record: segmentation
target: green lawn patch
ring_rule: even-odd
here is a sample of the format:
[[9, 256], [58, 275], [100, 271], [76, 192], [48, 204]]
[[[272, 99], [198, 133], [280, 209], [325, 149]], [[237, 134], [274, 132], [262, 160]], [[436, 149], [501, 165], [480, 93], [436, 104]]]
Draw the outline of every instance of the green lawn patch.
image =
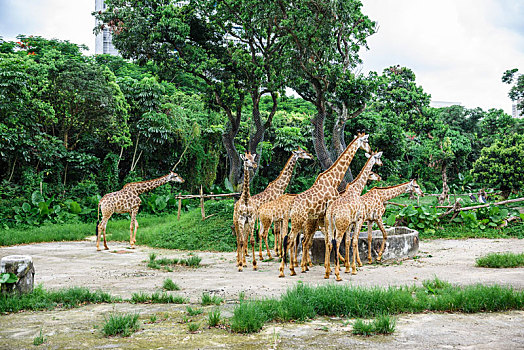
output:
[[278, 299], [269, 299], [250, 301], [245, 301], [235, 308], [233, 316], [230, 321], [232, 331], [242, 333], [252, 333], [260, 330], [265, 323], [275, 320], [286, 321], [302, 321], [319, 316], [332, 316], [358, 318], [367, 318], [405, 313], [419, 313], [427, 311], [448, 312], [463, 312], [467, 313], [500, 311], [516, 309], [520, 310], [524, 309], [524, 291], [519, 291], [509, 287], [476, 285], [460, 287], [436, 279], [431, 281], [425, 281], [421, 287], [414, 286], [394, 287], [385, 288], [379, 287], [369, 288], [337, 285], [331, 284], [323, 286], [313, 287], [300, 283], [290, 289]]
[[524, 253], [517, 254], [507, 252], [509, 253], [491, 253], [485, 256], [476, 259], [476, 266], [480, 267], [497, 268], [509, 268], [524, 267]]

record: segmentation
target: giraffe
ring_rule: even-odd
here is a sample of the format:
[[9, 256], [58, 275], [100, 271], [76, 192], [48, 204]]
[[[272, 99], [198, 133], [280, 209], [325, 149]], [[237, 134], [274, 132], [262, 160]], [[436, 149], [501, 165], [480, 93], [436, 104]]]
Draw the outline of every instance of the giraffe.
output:
[[130, 243], [132, 250], [136, 241], [136, 235], [138, 224], [136, 218], [141, 202], [139, 195], [171, 181], [182, 183], [185, 181], [179, 175], [171, 171], [166, 175], [152, 180], [128, 183], [119, 191], [106, 194], [100, 199], [97, 210], [97, 216], [102, 211], [102, 220], [97, 223], [97, 251], [101, 250], [99, 245], [100, 243], [101, 233], [103, 233], [103, 241], [105, 250], [109, 249], [106, 242], [106, 226], [109, 219], [113, 213], [130, 213], [131, 217], [130, 232]]
[[[238, 271], [241, 272], [246, 264], [246, 260], [247, 246], [250, 232], [252, 232], [254, 228], [256, 216], [256, 210], [251, 200], [250, 189], [250, 178], [249, 171], [257, 168], [256, 158], [256, 154], [246, 153], [241, 155], [244, 167], [244, 180], [240, 199], [235, 204], [234, 209], [233, 222], [237, 240], [237, 261]], [[254, 253], [254, 240], [251, 235], [253, 249], [254, 267], [256, 269], [256, 263]]]
[[[362, 133], [357, 135], [332, 165], [325, 171], [318, 175], [313, 185], [307, 190], [297, 195], [284, 222], [291, 220], [291, 231], [287, 240], [289, 242], [294, 242], [297, 236], [304, 231], [304, 242], [307, 242], [309, 236], [312, 235], [318, 224], [319, 220], [323, 220], [327, 203], [338, 196], [337, 188], [342, 181], [352, 159], [359, 148], [361, 148], [367, 152], [371, 152], [368, 142], [369, 135]], [[279, 269], [280, 272], [279, 277], [284, 277], [285, 257], [289, 248], [286, 244], [283, 248], [282, 260]], [[307, 251], [303, 251], [302, 268], [302, 272], [306, 272]], [[289, 267], [291, 276], [295, 275], [293, 258], [291, 255]], [[286, 229], [285, 223], [283, 228]]]
[[[341, 280], [339, 273], [340, 269], [339, 252], [341, 241], [345, 233], [346, 237], [346, 256], [345, 260], [346, 272], [349, 272], [349, 246], [351, 227], [355, 229], [352, 243], [353, 247], [353, 254], [354, 258], [357, 247], [358, 237], [363, 221], [363, 217], [364, 205], [360, 199], [362, 191], [368, 180], [371, 170], [374, 165], [382, 165], [381, 157], [383, 152], [378, 152], [371, 155], [365, 154], [369, 157], [365, 165], [355, 180], [348, 185], [344, 194], [339, 197], [328, 205], [325, 217], [325, 226], [327, 230], [325, 237], [325, 279], [329, 278], [330, 272], [330, 260], [331, 250], [334, 245], [335, 249], [335, 274], [337, 282]], [[353, 261], [353, 266], [351, 266], [356, 274], [356, 268]]]
[[258, 208], [259, 226], [260, 224], [259, 233], [261, 238], [259, 241], [259, 256], [261, 260], [263, 259], [262, 252], [262, 239], [264, 239], [266, 246], [269, 259], [271, 255], [267, 241], [268, 234], [272, 223], [274, 223], [274, 228], [275, 242], [274, 249], [277, 255], [281, 250], [281, 237], [280, 233], [283, 231], [281, 227], [286, 213], [288, 212], [291, 205], [297, 194], [284, 194], [276, 199], [263, 204]]
[[363, 221], [368, 223], [368, 263], [372, 262], [371, 252], [372, 230], [373, 222], [376, 222], [383, 235], [383, 240], [378, 254], [377, 261], [380, 261], [384, 250], [387, 238], [387, 233], [384, 227], [382, 220], [386, 207], [385, 206], [385, 202], [404, 193], [410, 193], [421, 196], [424, 195], [421, 189], [414, 178], [413, 180], [395, 186], [385, 187], [375, 187], [360, 197], [364, 205], [364, 216]]
[[[292, 177], [293, 171], [298, 159], [312, 159], [311, 155], [300, 147], [298, 149], [294, 150], [277, 178], [268, 185], [265, 190], [255, 195], [251, 196], [250, 201], [255, 211], [255, 222], [258, 218], [258, 208], [265, 203], [276, 199], [283, 194]], [[254, 242], [254, 226], [250, 233], [251, 241]], [[253, 268], [257, 270], [256, 260], [253, 256]], [[266, 235], [265, 241], [269, 251]], [[247, 251], [247, 245], [243, 247]], [[262, 261], [262, 256], [260, 252], [260, 258]], [[261, 247], [261, 239], [259, 239], [260, 245]]]

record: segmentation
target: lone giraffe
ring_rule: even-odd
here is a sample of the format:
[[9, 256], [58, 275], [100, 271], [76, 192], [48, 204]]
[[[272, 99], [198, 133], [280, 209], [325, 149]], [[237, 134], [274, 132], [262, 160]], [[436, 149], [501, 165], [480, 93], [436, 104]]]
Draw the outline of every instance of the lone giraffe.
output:
[[[284, 240], [284, 244], [279, 277], [284, 277], [285, 257], [290, 246], [285, 242], [294, 242], [297, 236], [304, 231], [304, 242], [308, 242], [308, 237], [313, 235], [314, 231], [323, 220], [328, 201], [337, 198], [339, 194], [337, 189], [343, 178], [357, 150], [361, 148], [367, 152], [371, 152], [368, 142], [369, 135], [362, 133], [357, 135], [333, 164], [325, 171], [319, 175], [312, 186], [307, 190], [297, 195], [284, 222], [288, 222], [288, 216], [291, 220], [291, 231], [288, 238]], [[303, 273], [307, 270], [307, 250], [304, 250], [301, 264]], [[291, 276], [295, 275], [293, 256], [290, 256], [290, 262], [289, 267]]]
[[[335, 274], [337, 282], [341, 280], [339, 273], [340, 269], [340, 262], [339, 255], [340, 244], [345, 234], [346, 238], [345, 261], [346, 273], [349, 272], [349, 243], [351, 235], [351, 227], [354, 227], [353, 246], [353, 254], [354, 258], [357, 249], [358, 235], [363, 223], [363, 219], [364, 205], [361, 200], [361, 193], [369, 178], [373, 165], [382, 165], [381, 159], [382, 151], [368, 156], [368, 160], [355, 180], [348, 185], [344, 194], [339, 197], [328, 205], [325, 217], [325, 226], [327, 230], [325, 237], [325, 279], [329, 278], [330, 272], [330, 260], [331, 250], [334, 245], [335, 251]], [[352, 266], [355, 274], [356, 272], [356, 267]]]
[[[244, 154], [239, 155], [243, 161], [244, 171], [244, 180], [240, 199], [235, 203], [234, 210], [233, 221], [237, 242], [237, 261], [238, 271], [240, 272], [246, 264], [246, 257], [248, 241], [250, 234], [254, 229], [256, 217], [256, 210], [251, 200], [250, 189], [250, 178], [249, 171], [257, 168], [256, 158], [256, 154], [252, 154], [248, 152]], [[253, 236], [251, 234], [251, 241], [253, 248], [253, 259], [255, 259], [254, 240]], [[256, 270], [256, 261], [254, 260], [254, 267]]]
[[368, 223], [368, 263], [372, 262], [371, 252], [372, 232], [373, 223], [376, 222], [383, 235], [383, 240], [377, 257], [377, 261], [380, 261], [386, 245], [387, 235], [382, 219], [386, 208], [385, 206], [385, 202], [404, 193], [409, 193], [421, 196], [425, 196], [415, 179], [411, 180], [411, 181], [394, 186], [386, 187], [375, 187], [360, 197], [364, 205], [364, 216], [363, 221]]
[[99, 202], [98, 206], [97, 217], [102, 211], [102, 220], [97, 223], [97, 251], [101, 250], [99, 246], [102, 232], [105, 250], [109, 249], [106, 242], [106, 226], [109, 219], [113, 213], [131, 213], [130, 236], [130, 243], [132, 250], [136, 241], [136, 235], [138, 224], [136, 218], [141, 202], [139, 195], [171, 181], [182, 183], [185, 181], [179, 175], [171, 171], [169, 174], [153, 180], [128, 183], [121, 190], [104, 195]]

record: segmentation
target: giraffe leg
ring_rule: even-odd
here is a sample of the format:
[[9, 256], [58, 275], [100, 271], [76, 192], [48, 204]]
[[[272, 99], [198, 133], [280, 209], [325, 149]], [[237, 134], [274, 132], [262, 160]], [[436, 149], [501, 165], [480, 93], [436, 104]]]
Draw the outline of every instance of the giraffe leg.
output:
[[383, 224], [382, 219], [383, 218], [378, 218], [377, 221], [376, 221], [383, 235], [383, 239], [380, 250], [377, 257], [377, 261], [381, 261], [382, 255], [384, 251], [387, 239], [387, 233]]
[[245, 252], [244, 247], [244, 223], [242, 222], [237, 222], [236, 226], [237, 228], [237, 261], [238, 271], [242, 273], [243, 267], [243, 260], [245, 256], [244, 253]]
[[138, 222], [135, 217], [134, 233], [133, 234], [133, 244], [136, 244], [136, 234], [138, 227], [139, 227]]
[[327, 221], [331, 218], [327, 216], [326, 217], [326, 222], [325, 226], [327, 229], [326, 228], [325, 241], [325, 260], [324, 264], [325, 268], [325, 274], [324, 278], [328, 280], [331, 272], [330, 261], [331, 252], [332, 248], [331, 237], [332, 237], [334, 232], [333, 231], [332, 223]]
[[373, 223], [372, 221], [368, 221], [368, 239], [367, 237], [368, 245], [368, 263], [371, 264], [372, 262], [372, 257], [371, 253], [372, 249], [372, 229]]
[[260, 220], [260, 225], [258, 233], [259, 241], [259, 256], [260, 260], [263, 260], [262, 249], [262, 240], [265, 234], [269, 234], [265, 232], [265, 228], [263, 224], [263, 220], [262, 219], [258, 219]]
[[355, 275], [356, 273], [356, 265], [355, 261], [358, 257], [358, 243], [359, 233], [362, 227], [363, 223], [363, 222], [362, 218], [360, 218], [356, 225], [352, 243], [353, 253], [353, 257], [351, 266], [352, 270], [352, 274]]
[[343, 237], [344, 236], [338, 233], [337, 232], [336, 243], [335, 258], [336, 262], [335, 267], [335, 273], [336, 281], [342, 281], [341, 277], [340, 276], [340, 259], [338, 258], [340, 254], [340, 247]]
[[279, 272], [279, 277], [285, 277], [284, 271], [285, 265], [286, 256], [289, 250], [290, 252], [289, 258], [290, 260], [289, 262], [290, 276], [293, 276], [297, 274], [294, 270], [293, 259], [293, 251], [291, 248], [294, 243], [295, 240], [297, 235], [297, 224], [294, 228], [293, 225], [291, 231], [289, 234], [288, 239], [284, 241], [282, 252], [282, 256], [281, 263], [279, 268], [280, 274]]
[[[269, 246], [268, 241], [269, 228], [263, 237], [265, 242], [265, 243], [267, 251], [268, 257], [270, 259], [272, 259], [272, 257]], [[262, 261], [262, 258], [261, 259]]]
[[106, 250], [110, 249], [107, 246], [105, 232], [106, 234], [106, 226], [109, 219], [109, 217], [103, 217], [100, 223], [98, 224], [97, 229], [97, 241], [96, 248], [97, 246], [97, 251], [101, 251], [100, 246], [100, 240], [103, 234], [103, 239], [105, 251]]
[[312, 237], [317, 226], [317, 221], [315, 220], [308, 220], [306, 223], [306, 229], [305, 227], [304, 237], [302, 245], [303, 248], [302, 255], [301, 267], [302, 271], [300, 272], [304, 273], [309, 270], [309, 240], [313, 238]]
[[274, 250], [276, 255], [280, 257], [281, 255], [281, 225], [282, 225], [281, 221], [277, 221], [273, 222], [274, 244]]
[[138, 210], [133, 210], [131, 213], [130, 233], [130, 241], [131, 249], [134, 249], [134, 235], [133, 235], [136, 219], [136, 217]]
[[249, 231], [248, 231], [252, 247], [253, 261], [253, 269], [256, 270], [257, 270], [257, 264], [255, 250], [256, 249], [255, 245], [254, 232], [255, 222], [254, 220], [250, 220], [248, 224]]
[[[355, 223], [351, 223], [346, 229], [344, 237], [345, 237], [345, 260], [344, 258], [345, 273], [349, 273], [350, 271], [349, 254], [351, 238], [351, 233], [354, 229]], [[338, 259], [342, 261], [342, 258]]]

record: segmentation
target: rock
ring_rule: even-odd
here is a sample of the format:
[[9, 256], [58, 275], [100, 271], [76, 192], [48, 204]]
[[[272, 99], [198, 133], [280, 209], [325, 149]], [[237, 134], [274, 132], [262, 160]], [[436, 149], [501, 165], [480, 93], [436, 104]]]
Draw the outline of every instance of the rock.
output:
[[[384, 252], [382, 256], [382, 261], [400, 259], [414, 256], [418, 252], [419, 244], [418, 231], [405, 227], [394, 227], [386, 229], [388, 235]], [[324, 236], [321, 231], [317, 231], [314, 236], [310, 254], [313, 264], [323, 264], [325, 257], [325, 245]], [[367, 235], [367, 230], [360, 232], [358, 243], [358, 247], [361, 260], [363, 264], [367, 263], [368, 248]], [[382, 234], [380, 230], [372, 230], [372, 248], [371, 252], [373, 260], [375, 262], [383, 240]], [[343, 257], [345, 254], [345, 243], [342, 241], [340, 251]], [[334, 262], [334, 251], [331, 252], [331, 262]], [[352, 249], [350, 246], [350, 259], [352, 255]], [[300, 246], [299, 253], [302, 250]]]
[[10, 256], [6, 256], [1, 259], [0, 266], [0, 274], [5, 273], [13, 273], [19, 278], [17, 282], [11, 283], [1, 284], [1, 293], [9, 293], [14, 291], [21, 294], [31, 293], [33, 291], [34, 283], [34, 268], [32, 258], [31, 256], [23, 255], [12, 255]]

